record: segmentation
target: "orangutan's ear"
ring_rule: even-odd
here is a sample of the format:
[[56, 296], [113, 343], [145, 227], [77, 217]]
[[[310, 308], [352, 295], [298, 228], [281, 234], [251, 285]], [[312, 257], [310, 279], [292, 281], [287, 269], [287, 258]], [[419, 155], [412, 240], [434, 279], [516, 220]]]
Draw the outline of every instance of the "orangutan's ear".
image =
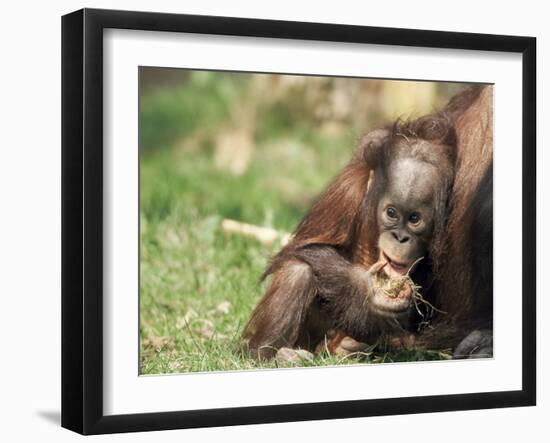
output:
[[361, 139], [356, 154], [357, 159], [365, 162], [370, 169], [376, 169], [382, 152], [383, 146], [390, 136], [390, 130], [386, 129], [377, 129], [370, 132]]

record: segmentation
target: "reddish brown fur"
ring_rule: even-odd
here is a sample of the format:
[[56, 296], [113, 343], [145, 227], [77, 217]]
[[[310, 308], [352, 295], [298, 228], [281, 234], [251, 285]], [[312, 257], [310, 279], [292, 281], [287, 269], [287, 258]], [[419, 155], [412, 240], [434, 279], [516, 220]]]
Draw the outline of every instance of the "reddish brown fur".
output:
[[422, 338], [424, 346], [441, 348], [446, 347], [454, 348], [465, 332], [475, 328], [492, 328], [492, 172], [493, 150], [493, 86], [482, 87], [473, 87], [456, 96], [447, 106], [445, 111], [451, 118], [456, 129], [457, 139], [457, 161], [453, 189], [451, 197], [446, 246], [443, 259], [445, 264], [442, 268], [437, 291], [437, 303], [447, 313], [435, 327]]

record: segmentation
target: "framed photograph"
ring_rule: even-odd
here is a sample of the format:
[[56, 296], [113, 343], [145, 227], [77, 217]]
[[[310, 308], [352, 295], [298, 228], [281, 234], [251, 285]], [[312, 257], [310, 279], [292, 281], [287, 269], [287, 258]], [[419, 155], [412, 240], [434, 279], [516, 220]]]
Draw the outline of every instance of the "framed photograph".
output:
[[536, 405], [536, 263], [535, 38], [235, 18], [84, 9], [62, 18], [62, 426], [83, 434], [92, 434]]

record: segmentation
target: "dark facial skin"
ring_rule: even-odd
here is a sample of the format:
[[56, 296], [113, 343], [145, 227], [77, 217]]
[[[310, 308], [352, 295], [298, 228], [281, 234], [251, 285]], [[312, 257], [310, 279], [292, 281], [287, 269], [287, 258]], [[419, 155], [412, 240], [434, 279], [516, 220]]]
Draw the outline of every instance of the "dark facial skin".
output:
[[426, 254], [433, 229], [434, 195], [439, 183], [439, 175], [436, 167], [428, 163], [412, 158], [403, 158], [393, 162], [388, 172], [389, 187], [380, 199], [377, 211], [377, 217], [380, 234], [379, 238], [380, 260], [384, 260], [388, 263], [383, 269], [391, 278], [406, 274], [415, 261]]

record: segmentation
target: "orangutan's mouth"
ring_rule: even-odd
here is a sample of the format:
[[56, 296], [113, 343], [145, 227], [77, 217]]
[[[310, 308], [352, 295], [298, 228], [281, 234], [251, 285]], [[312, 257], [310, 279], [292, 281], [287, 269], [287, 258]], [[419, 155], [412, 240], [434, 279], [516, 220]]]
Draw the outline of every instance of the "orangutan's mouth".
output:
[[391, 258], [383, 250], [381, 253], [383, 259], [388, 263], [383, 269], [386, 274], [391, 278], [395, 278], [401, 276], [406, 275], [410, 268], [413, 263], [400, 262]]

